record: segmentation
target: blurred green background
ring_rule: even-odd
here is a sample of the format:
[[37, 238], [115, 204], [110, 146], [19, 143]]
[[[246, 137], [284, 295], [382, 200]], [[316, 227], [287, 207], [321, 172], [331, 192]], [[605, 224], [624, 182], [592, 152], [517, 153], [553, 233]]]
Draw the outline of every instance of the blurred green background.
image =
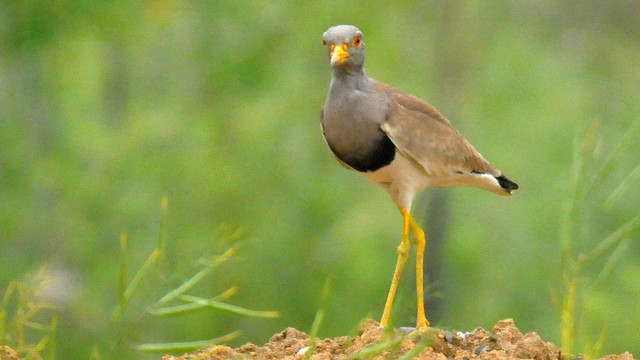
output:
[[[85, 358], [106, 335], [108, 319], [117, 300], [120, 232], [127, 232], [131, 267], [138, 266], [155, 247], [160, 229], [160, 198], [169, 197], [166, 231], [173, 267], [188, 270], [204, 251], [224, 252], [221, 233], [240, 229], [239, 252], [198, 291], [206, 298], [234, 285], [239, 293], [227, 302], [253, 309], [281, 311], [278, 319], [256, 319], [222, 313], [137, 323], [133, 342], [162, 342], [207, 339], [239, 329], [243, 334], [230, 345], [263, 342], [288, 325], [309, 332], [327, 278], [332, 279], [319, 336], [349, 335], [366, 316], [379, 320], [395, 263], [402, 219], [385, 192], [337, 164], [321, 137], [318, 117], [330, 82], [330, 68], [320, 37], [329, 26], [348, 22], [361, 28], [367, 48], [368, 75], [427, 100], [443, 112], [483, 155], [522, 187], [511, 200], [475, 189], [427, 189], [415, 203], [414, 212], [425, 226], [429, 243], [426, 258], [431, 295], [427, 314], [434, 325], [450, 329], [490, 328], [500, 319], [512, 317], [523, 332], [536, 331], [546, 340], [560, 343], [560, 313], [556, 304], [564, 294], [561, 266], [561, 218], [572, 220], [571, 257], [591, 251], [600, 240], [637, 215], [640, 208], [638, 122], [640, 108], [640, 1], [401, 1], [385, 3], [316, 1], [2, 1], [0, 14], [0, 289], [11, 281], [43, 276], [56, 280], [48, 294], [61, 310], [57, 350], [59, 358]], [[595, 342], [606, 328], [603, 353], [629, 351], [639, 355], [640, 248], [637, 231], [630, 233], [613, 254], [588, 264], [579, 283], [578, 351]], [[398, 325], [413, 325], [415, 312], [412, 258], [393, 311]], [[585, 146], [582, 190], [573, 191], [574, 147], [585, 138], [591, 141]], [[617, 189], [616, 201], [601, 205]]]

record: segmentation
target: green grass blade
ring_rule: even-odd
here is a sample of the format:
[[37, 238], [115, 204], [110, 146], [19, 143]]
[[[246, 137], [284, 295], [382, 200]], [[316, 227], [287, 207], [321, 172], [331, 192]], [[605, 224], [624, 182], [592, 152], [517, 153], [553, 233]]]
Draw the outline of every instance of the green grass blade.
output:
[[602, 330], [598, 339], [592, 346], [585, 346], [584, 355], [584, 360], [592, 360], [597, 358], [601, 354], [606, 338], [608, 334], [608, 329], [606, 325], [601, 329]]
[[121, 262], [120, 266], [118, 290], [119, 296], [119, 301], [120, 307], [124, 307], [125, 303], [126, 280], [127, 266], [126, 260], [127, 256], [126, 252], [127, 246], [127, 234], [123, 231], [120, 236], [120, 244]]
[[191, 296], [181, 296], [180, 298], [181, 300], [218, 310], [233, 313], [239, 315], [247, 316], [251, 317], [270, 318], [275, 318], [280, 316], [280, 313], [277, 311], [259, 311], [247, 309], [242, 307], [221, 302], [211, 299], [205, 299], [197, 297]]
[[145, 276], [156, 262], [160, 254], [159, 249], [155, 249], [146, 260], [144, 264], [140, 267], [134, 276], [131, 282], [127, 287], [124, 292], [121, 302], [116, 308], [112, 314], [111, 320], [116, 321], [124, 310], [124, 308], [131, 298], [135, 292]]
[[627, 254], [629, 250], [629, 246], [628, 239], [623, 239], [613, 251], [607, 260], [599, 274], [595, 280], [594, 285], [597, 286], [605, 284], [611, 277], [612, 274], [617, 267], [623, 256]]
[[640, 166], [638, 166], [628, 174], [616, 188], [602, 204], [602, 211], [608, 211], [612, 209], [623, 197], [627, 190], [633, 187], [637, 183], [640, 178]]
[[332, 280], [328, 276], [323, 287], [320, 306], [319, 307], [314, 318], [310, 332], [309, 337], [308, 349], [304, 357], [305, 360], [310, 359], [314, 349], [315, 345], [315, 341], [321, 325], [324, 319], [326, 302], [329, 296]]
[[6, 326], [5, 324], [7, 319], [7, 315], [4, 309], [0, 309], [0, 341], [2, 341], [4, 339], [6, 331]]
[[571, 267], [567, 269], [563, 269], [563, 275], [566, 288], [562, 303], [561, 312], [561, 347], [566, 354], [573, 354], [577, 328], [576, 325], [576, 307], [577, 289], [580, 271], [580, 263], [572, 262]]
[[267, 318], [275, 318], [280, 316], [279, 312], [275, 311], [259, 311], [247, 309], [242, 307], [221, 302], [211, 299], [206, 299], [190, 296], [182, 296], [179, 298], [190, 303], [180, 305], [148, 309], [147, 312], [155, 316], [168, 316], [179, 315], [196, 311], [206, 308], [210, 308], [245, 316]]
[[579, 222], [578, 209], [581, 200], [580, 191], [582, 185], [585, 151], [584, 151], [586, 139], [581, 141], [579, 136], [575, 136], [573, 145], [571, 181], [569, 185], [570, 195], [566, 200], [563, 211], [561, 215], [560, 228], [561, 258], [561, 275], [565, 289], [564, 294], [560, 302], [561, 316], [560, 322], [561, 342], [562, 348], [568, 353], [572, 353], [576, 335], [575, 316], [576, 304], [575, 304], [577, 281], [579, 266], [572, 258], [572, 245], [574, 242], [574, 231], [576, 224]]
[[[437, 339], [437, 330], [433, 331], [430, 329], [426, 329], [422, 335], [423, 338], [416, 342], [413, 348], [404, 355], [397, 360], [408, 360], [412, 359], [416, 357], [425, 349], [435, 343]], [[414, 337], [412, 333], [412, 337]]]
[[151, 308], [147, 309], [148, 313], [155, 316], [169, 316], [180, 315], [200, 310], [209, 307], [205, 304], [193, 303], [185, 304], [180, 305], [163, 307], [159, 308]]
[[153, 306], [157, 307], [161, 307], [170, 301], [182, 295], [193, 287], [218, 266], [228, 260], [235, 252], [238, 246], [232, 246], [225, 253], [215, 258], [205, 267], [175, 289], [164, 295], [161, 299], [156, 302]]
[[8, 311], [9, 304], [14, 293], [14, 292], [18, 292], [18, 299], [22, 299], [24, 296], [24, 287], [22, 283], [18, 281], [11, 281], [8, 286], [3, 297], [2, 308], [3, 311]]
[[573, 227], [572, 227], [576, 205], [579, 198], [578, 192], [582, 171], [582, 165], [583, 163], [580, 149], [581, 147], [581, 143], [580, 139], [577, 135], [574, 139], [573, 147], [571, 181], [569, 188], [571, 192], [571, 196], [567, 200], [564, 206], [564, 211], [562, 212], [561, 225], [561, 230], [560, 239], [563, 252], [569, 252], [573, 237]]
[[7, 287], [4, 293], [2, 303], [0, 309], [0, 340], [4, 339], [6, 334], [6, 330], [8, 327], [9, 315], [8, 317], [9, 309], [9, 304], [13, 293], [18, 285], [18, 283], [12, 280]]
[[591, 253], [587, 255], [581, 260], [596, 259], [603, 257], [607, 253], [611, 252], [621, 241], [628, 237], [630, 233], [636, 230], [640, 225], [640, 214], [634, 218], [618, 228], [618, 229], [601, 241]]
[[125, 291], [124, 296], [125, 302], [129, 301], [141, 283], [146, 274], [148, 273], [152, 266], [157, 260], [161, 254], [160, 249], [155, 249], [146, 260], [140, 268], [136, 273], [127, 287]]
[[35, 330], [44, 331], [50, 331], [51, 329], [50, 325], [46, 324], [42, 324], [34, 322], [28, 321], [20, 321], [21, 325], [27, 328]]
[[413, 348], [404, 355], [401, 357], [397, 359], [399, 360], [408, 360], [413, 359], [418, 356], [421, 352], [432, 344], [432, 342], [426, 341], [421, 341], [417, 343], [416, 343]]
[[157, 272], [162, 279], [166, 273], [173, 273], [174, 268], [172, 258], [169, 252], [166, 233], [166, 227], [168, 216], [168, 197], [163, 196], [161, 200], [161, 213], [157, 243], [157, 248], [160, 253], [156, 262]]
[[238, 337], [240, 333], [238, 332], [234, 332], [209, 340], [183, 342], [160, 343], [156, 344], [143, 344], [135, 346], [136, 350], [147, 353], [164, 353], [187, 352], [206, 347], [207, 346], [218, 344], [230, 341]]
[[213, 300], [217, 300], [217, 301], [226, 299], [231, 297], [236, 294], [237, 290], [235, 287], [231, 287], [219, 295], [213, 298]]
[[637, 141], [637, 133], [640, 128], [640, 121], [636, 121], [625, 133], [617, 144], [617, 145], [609, 154], [609, 155], [596, 172], [595, 176], [588, 186], [585, 193], [588, 194], [595, 190], [595, 185], [603, 181], [618, 163], [618, 159], [625, 156], [624, 151], [629, 145]]
[[400, 347], [401, 343], [406, 339], [401, 336], [394, 336], [378, 343], [368, 346], [352, 354], [348, 358], [349, 360], [364, 359], [370, 359], [377, 355], [381, 354], [382, 352], [391, 350]]
[[50, 328], [49, 354], [47, 359], [51, 360], [55, 360], [56, 356], [54, 355], [56, 354], [57, 342], [56, 343], [57, 338], [58, 322], [59, 318], [57, 315], [52, 317]]
[[159, 233], [158, 240], [157, 248], [163, 251], [166, 249], [166, 223], [168, 212], [168, 197], [163, 196], [161, 200], [161, 216]]

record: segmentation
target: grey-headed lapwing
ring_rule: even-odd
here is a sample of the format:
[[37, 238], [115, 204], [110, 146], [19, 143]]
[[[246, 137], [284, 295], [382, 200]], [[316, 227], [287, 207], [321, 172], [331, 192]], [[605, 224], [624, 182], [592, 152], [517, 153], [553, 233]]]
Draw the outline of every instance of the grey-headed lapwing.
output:
[[329, 147], [343, 166], [360, 173], [387, 191], [404, 218], [402, 240], [398, 248], [398, 259], [381, 320], [381, 325], [387, 325], [398, 282], [410, 251], [409, 228], [413, 234], [416, 247], [417, 327], [428, 327], [429, 323], [425, 315], [423, 288], [423, 263], [425, 243], [424, 232], [412, 216], [410, 212], [414, 196], [428, 186], [471, 186], [484, 189], [508, 197], [518, 186], [490, 164], [434, 107], [414, 96], [395, 89], [367, 76], [364, 69], [365, 51], [362, 32], [352, 25], [340, 25], [329, 28], [323, 35], [323, 44], [326, 48], [333, 71], [327, 98], [321, 113], [321, 120], [323, 135]]

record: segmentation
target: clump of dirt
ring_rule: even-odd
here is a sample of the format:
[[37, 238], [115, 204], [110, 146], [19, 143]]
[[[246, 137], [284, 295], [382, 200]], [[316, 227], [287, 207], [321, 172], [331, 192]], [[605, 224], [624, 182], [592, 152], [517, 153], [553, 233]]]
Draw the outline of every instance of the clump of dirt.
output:
[[18, 355], [16, 351], [7, 346], [0, 346], [0, 360], [21, 360]]
[[[468, 360], [472, 358], [483, 360], [497, 359], [501, 360], [524, 359], [549, 360], [562, 358], [561, 351], [552, 343], [544, 341], [534, 332], [523, 335], [517, 328], [512, 319], [503, 320], [497, 323], [491, 331], [479, 328], [467, 333], [447, 331], [434, 328], [428, 328], [406, 333], [396, 329], [388, 330], [369, 318], [361, 324], [358, 335], [349, 337], [345, 336], [332, 339], [316, 339], [311, 345], [309, 336], [303, 332], [292, 328], [288, 328], [275, 335], [263, 347], [248, 343], [236, 349], [221, 345], [216, 345], [178, 357], [167, 355], [162, 360], [180, 360], [271, 359], [300, 360], [310, 355], [310, 360], [347, 359], [378, 359], [455, 360]], [[627, 352], [620, 355], [607, 355], [601, 360], [635, 360], [631, 354]]]

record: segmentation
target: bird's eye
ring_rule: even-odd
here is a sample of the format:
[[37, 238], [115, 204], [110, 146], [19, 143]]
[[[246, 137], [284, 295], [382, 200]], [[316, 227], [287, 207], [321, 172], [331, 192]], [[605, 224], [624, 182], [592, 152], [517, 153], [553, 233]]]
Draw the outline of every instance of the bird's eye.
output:
[[322, 41], [323, 45], [324, 46], [328, 45], [327, 44], [326, 40], [324, 40]]
[[361, 44], [361, 37], [362, 39], [361, 35], [359, 35], [355, 37], [352, 41], [352, 42], [355, 47], [359, 47]]

